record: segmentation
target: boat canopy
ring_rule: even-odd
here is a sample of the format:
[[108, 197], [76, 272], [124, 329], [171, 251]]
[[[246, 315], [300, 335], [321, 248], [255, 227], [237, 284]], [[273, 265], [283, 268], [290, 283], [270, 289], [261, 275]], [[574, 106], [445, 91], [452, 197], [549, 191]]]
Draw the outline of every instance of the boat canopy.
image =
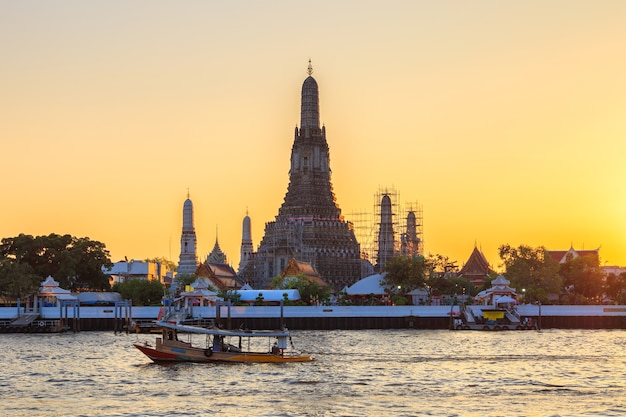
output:
[[196, 326], [184, 325], [172, 323], [165, 321], [159, 321], [155, 323], [159, 326], [176, 330], [180, 332], [202, 334], [222, 336], [249, 337], [289, 337], [289, 330], [227, 330], [216, 328], [204, 328]]

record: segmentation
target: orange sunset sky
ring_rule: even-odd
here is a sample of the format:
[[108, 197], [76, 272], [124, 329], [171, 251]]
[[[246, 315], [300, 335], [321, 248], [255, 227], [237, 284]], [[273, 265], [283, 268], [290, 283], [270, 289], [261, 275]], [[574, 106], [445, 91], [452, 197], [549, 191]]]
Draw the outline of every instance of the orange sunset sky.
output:
[[114, 260], [163, 256], [178, 262], [183, 205], [188, 189], [194, 204], [199, 256], [202, 260], [213, 247], [217, 230], [220, 245], [234, 267], [238, 266], [243, 216], [249, 212], [255, 249], [263, 236], [264, 224], [274, 219], [287, 191], [290, 152], [300, 115], [300, 92], [310, 58], [320, 90], [320, 113], [327, 132], [336, 201], [349, 221], [348, 213], [373, 212], [374, 195], [385, 186], [397, 190], [401, 203], [418, 202], [423, 206], [425, 252], [445, 255], [463, 265], [476, 243], [494, 267], [500, 266], [497, 249], [501, 244], [543, 246], [552, 249], [600, 249], [602, 264], [626, 266], [626, 3], [622, 1], [335, 1], [0, 1], [0, 151], [1, 171], [0, 237], [57, 233], [89, 238], [105, 243]]

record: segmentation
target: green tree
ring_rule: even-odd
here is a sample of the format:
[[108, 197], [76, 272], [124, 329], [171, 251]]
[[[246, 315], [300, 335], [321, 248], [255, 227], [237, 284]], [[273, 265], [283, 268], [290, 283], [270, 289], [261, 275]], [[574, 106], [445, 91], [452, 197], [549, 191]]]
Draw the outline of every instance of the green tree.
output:
[[611, 273], [607, 276], [605, 286], [605, 292], [608, 297], [615, 302], [622, 305], [626, 303], [626, 272], [625, 272], [618, 275]]
[[428, 267], [426, 260], [423, 256], [419, 256], [407, 257], [399, 256], [391, 259], [386, 263], [384, 270], [386, 273], [383, 281], [383, 285], [387, 291], [393, 294], [401, 292], [406, 293], [418, 288], [424, 287]]
[[531, 303], [537, 301], [547, 304], [549, 295], [560, 294], [562, 287], [562, 279], [559, 274], [559, 263], [546, 255], [546, 251], [544, 247], [532, 247], [524, 245], [514, 248], [507, 244], [499, 247], [499, 255], [503, 262], [506, 269], [505, 275], [511, 283], [511, 286], [519, 290], [525, 289], [525, 301]]
[[[61, 286], [72, 290], [85, 289], [110, 289], [108, 276], [103, 273], [102, 267], [111, 267], [110, 254], [103, 243], [85, 238], [78, 238], [68, 235], [53, 234], [35, 237], [28, 235], [21, 234], [17, 237], [1, 239], [0, 248], [0, 276], [7, 275], [12, 276], [16, 279], [22, 279], [14, 275], [16, 271], [26, 271], [38, 277], [42, 280], [49, 275], [53, 276]], [[28, 265], [31, 269], [19, 268], [14, 268], [15, 265]], [[12, 274], [7, 268], [13, 268]], [[6, 291], [6, 288], [0, 288], [0, 291]]]
[[426, 258], [425, 263], [426, 269], [425, 273], [426, 285], [429, 289], [431, 296], [454, 295], [456, 289], [459, 295], [462, 293], [462, 288], [467, 288], [467, 280], [457, 277], [458, 268], [455, 261], [451, 261], [448, 257], [438, 254], [429, 254]]
[[318, 302], [322, 304], [328, 304], [330, 300], [330, 287], [321, 285], [308, 279], [301, 273], [296, 276], [292, 276], [283, 278], [279, 276], [275, 277], [271, 282], [270, 287], [276, 289], [297, 289], [300, 294], [301, 300], [308, 305]]
[[582, 257], [568, 258], [565, 263], [560, 264], [560, 268], [559, 273], [563, 279], [563, 283], [570, 297], [569, 303], [573, 304], [599, 301], [602, 295], [604, 280], [604, 275], [600, 267], [599, 258], [596, 256], [586, 256]]
[[133, 305], [139, 305], [143, 306], [156, 305], [160, 304], [164, 293], [164, 285], [157, 280], [128, 279], [128, 281], [121, 283], [116, 283], [113, 287], [113, 291], [119, 292], [123, 299], [128, 299], [132, 300]]
[[27, 296], [34, 293], [38, 290], [41, 279], [34, 271], [31, 266], [27, 264], [15, 263], [5, 259], [0, 261], [0, 294], [5, 304], [19, 298], [23, 300]]
[[184, 290], [187, 285], [191, 285], [197, 278], [198, 277], [194, 274], [177, 274], [174, 279], [174, 281], [177, 285], [177, 287], [180, 291], [184, 291]]

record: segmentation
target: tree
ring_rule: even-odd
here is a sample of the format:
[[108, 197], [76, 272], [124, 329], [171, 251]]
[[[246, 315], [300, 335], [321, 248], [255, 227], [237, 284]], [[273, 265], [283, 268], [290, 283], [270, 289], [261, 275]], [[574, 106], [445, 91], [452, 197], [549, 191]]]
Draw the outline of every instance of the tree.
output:
[[562, 288], [562, 280], [558, 273], [559, 269], [558, 262], [549, 257], [545, 256], [546, 251], [544, 247], [532, 247], [524, 245], [514, 248], [507, 244], [499, 247], [499, 255], [502, 260], [506, 269], [505, 275], [511, 282], [512, 287], [520, 289], [525, 289], [525, 302], [531, 302], [540, 301], [543, 303], [548, 303], [548, 296], [552, 294], [559, 294]]
[[[110, 254], [103, 243], [85, 238], [78, 238], [68, 235], [53, 234], [35, 237], [28, 235], [21, 234], [12, 238], [3, 238], [0, 244], [0, 275], [5, 277], [0, 282], [5, 282], [8, 275], [14, 280], [28, 279], [29, 273], [41, 280], [50, 275], [54, 277], [63, 287], [75, 290], [88, 288], [98, 290], [110, 288], [108, 278], [102, 271], [102, 267], [111, 267]], [[6, 285], [0, 292], [7, 292]], [[21, 285], [13, 282], [14, 287]]]
[[426, 259], [425, 264], [426, 268], [425, 275], [426, 283], [429, 288], [431, 296], [453, 295], [457, 289], [462, 292], [462, 288], [467, 287], [467, 280], [462, 278], [457, 277], [458, 268], [455, 261], [450, 261], [448, 257], [438, 254], [435, 255], [429, 254]]
[[296, 276], [284, 277], [278, 276], [273, 279], [270, 285], [271, 288], [280, 289], [297, 289], [303, 302], [309, 305], [319, 302], [323, 304], [328, 304], [330, 300], [330, 287], [325, 285], [323, 286], [306, 278], [303, 273], [301, 273]]
[[5, 259], [0, 261], [0, 290], [4, 303], [17, 299], [22, 299], [31, 294], [37, 291], [41, 278], [34, 273], [33, 268], [27, 264], [12, 263]]
[[599, 258], [596, 256], [584, 256], [582, 257], [568, 258], [565, 263], [561, 264], [559, 273], [563, 279], [564, 285], [568, 292], [571, 298], [569, 302], [573, 304], [584, 302], [588, 302], [588, 300], [599, 300], [602, 294], [604, 279], [604, 275], [600, 267]]
[[612, 300], [618, 304], [626, 304], [626, 272], [622, 272], [618, 277], [616, 274], [612, 273], [609, 274], [606, 279], [605, 290], [606, 295]]
[[133, 304], [147, 306], [160, 304], [164, 293], [164, 286], [160, 281], [156, 280], [128, 279], [128, 281], [121, 283], [116, 283], [113, 287], [113, 291], [119, 292], [123, 299], [131, 299]]
[[399, 256], [391, 259], [387, 262], [384, 269], [386, 273], [383, 282], [383, 284], [387, 290], [394, 293], [396, 288], [400, 288], [405, 293], [424, 286], [425, 280], [425, 274], [427, 267], [425, 258], [421, 256], [405, 257]]
[[182, 291], [184, 291], [184, 290], [187, 285], [191, 285], [197, 278], [198, 277], [194, 274], [177, 274], [174, 280], [174, 281], [177, 285], [177, 288]]

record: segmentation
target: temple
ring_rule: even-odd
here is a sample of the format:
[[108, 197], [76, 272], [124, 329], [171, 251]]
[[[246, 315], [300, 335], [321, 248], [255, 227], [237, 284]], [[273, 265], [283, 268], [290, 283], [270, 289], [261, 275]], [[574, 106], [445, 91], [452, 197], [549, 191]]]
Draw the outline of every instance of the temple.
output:
[[292, 148], [289, 175], [289, 185], [283, 202], [274, 221], [266, 223], [264, 234], [257, 251], [249, 259], [243, 275], [255, 288], [266, 288], [274, 277], [280, 274], [292, 259], [310, 264], [325, 282], [337, 289], [350, 285], [361, 278], [360, 248], [354, 233], [353, 225], [345, 220], [337, 204], [331, 182], [330, 159], [325, 127], [320, 125], [319, 95], [318, 84], [312, 76], [312, 67], [309, 60], [308, 76], [303, 83], [301, 97], [301, 115], [300, 126], [295, 128], [295, 136]]
[[181, 249], [177, 271], [178, 274], [194, 274], [198, 265], [196, 248], [197, 242], [194, 224], [193, 211], [193, 205], [188, 193], [187, 198], [184, 203], [183, 208], [183, 223], [181, 237]]

